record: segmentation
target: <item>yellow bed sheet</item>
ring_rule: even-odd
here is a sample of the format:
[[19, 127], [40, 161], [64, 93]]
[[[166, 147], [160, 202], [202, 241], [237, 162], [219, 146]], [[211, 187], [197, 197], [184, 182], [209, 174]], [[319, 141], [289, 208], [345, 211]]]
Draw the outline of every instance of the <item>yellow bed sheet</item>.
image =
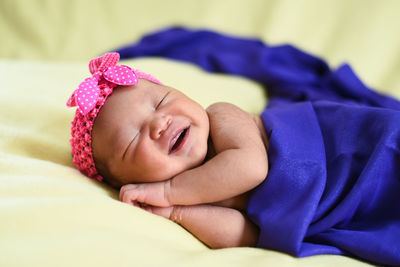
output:
[[[258, 37], [271, 44], [290, 43], [325, 58], [334, 66], [343, 61], [350, 62], [365, 82], [381, 91], [400, 97], [400, 22], [397, 17], [400, 1], [319, 1], [315, 0], [289, 1], [222, 0], [208, 1], [128, 1], [116, 0], [90, 1], [64, 0], [54, 1], [2, 0], [0, 4], [0, 220], [0, 266], [282, 266], [366, 266], [363, 262], [343, 256], [324, 255], [298, 259], [279, 252], [253, 248], [235, 248], [211, 251], [181, 227], [167, 220], [119, 202], [116, 191], [94, 181], [85, 178], [72, 166], [68, 141], [70, 121], [74, 110], [65, 108], [65, 102], [80, 81], [88, 75], [87, 60], [104, 52], [137, 39], [146, 32], [176, 24], [199, 28], [207, 28], [243, 36]], [[136, 59], [124, 63], [153, 73], [167, 84], [182, 90], [205, 106], [216, 101], [232, 102], [251, 112], [258, 113], [265, 104], [264, 90], [257, 84], [241, 78], [207, 74], [193, 66], [161, 59]]]
[[[86, 64], [76, 63], [49, 63], [0, 60], [0, 78], [2, 82], [0, 94], [0, 184], [0, 266], [249, 266], [282, 265], [291, 266], [331, 264], [336, 266], [362, 264], [349, 258], [337, 256], [321, 256], [299, 259], [277, 252], [251, 248], [236, 248], [220, 250], [210, 250], [181, 227], [169, 221], [118, 201], [118, 192], [83, 176], [71, 165], [69, 142], [69, 123], [74, 111], [66, 109], [65, 103], [71, 91], [87, 72]], [[156, 59], [143, 59], [124, 63], [150, 70], [166, 83], [180, 88], [194, 98], [200, 98], [204, 105], [215, 100], [227, 100], [255, 113], [264, 106], [263, 90], [256, 84], [243, 79], [205, 74], [198, 69], [185, 64]], [[220, 95], [215, 95], [209, 100], [204, 93], [204, 87], [209, 94], [220, 90]], [[182, 74], [187, 79], [180, 80]]]

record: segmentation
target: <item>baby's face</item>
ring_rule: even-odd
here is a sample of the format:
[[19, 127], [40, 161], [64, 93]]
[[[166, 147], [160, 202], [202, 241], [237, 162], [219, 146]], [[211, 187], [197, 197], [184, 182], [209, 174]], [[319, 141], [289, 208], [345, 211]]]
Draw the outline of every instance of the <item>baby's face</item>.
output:
[[166, 180], [186, 170], [200, 165], [206, 156], [209, 131], [209, 123], [207, 113], [200, 105], [173, 88], [156, 84], [146, 80], [141, 79], [137, 85], [128, 87], [117, 87], [107, 100], [96, 118], [92, 133], [92, 147], [96, 165], [102, 175], [110, 175], [116, 179], [120, 185], [131, 183], [152, 182]]

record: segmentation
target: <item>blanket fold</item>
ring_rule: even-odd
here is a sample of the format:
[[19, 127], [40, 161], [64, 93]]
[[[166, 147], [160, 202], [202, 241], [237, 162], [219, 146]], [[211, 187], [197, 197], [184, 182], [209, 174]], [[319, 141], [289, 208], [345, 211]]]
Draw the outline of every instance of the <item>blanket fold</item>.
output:
[[325, 61], [289, 45], [269, 46], [256, 39], [235, 38], [208, 31], [193, 31], [177, 27], [147, 35], [137, 43], [119, 49], [122, 58], [156, 56], [191, 62], [210, 72], [216, 72], [242, 76], [255, 80], [267, 88], [269, 97], [268, 106], [261, 115], [270, 141], [268, 152], [270, 169], [267, 179], [253, 191], [248, 204], [247, 212], [251, 220], [259, 226], [260, 232], [258, 246], [282, 251], [301, 257], [319, 254], [342, 254], [364, 259], [376, 263], [390, 265], [400, 265], [400, 151], [399, 147], [400, 133], [400, 101], [373, 91], [364, 85], [348, 65], [343, 65], [332, 71]]

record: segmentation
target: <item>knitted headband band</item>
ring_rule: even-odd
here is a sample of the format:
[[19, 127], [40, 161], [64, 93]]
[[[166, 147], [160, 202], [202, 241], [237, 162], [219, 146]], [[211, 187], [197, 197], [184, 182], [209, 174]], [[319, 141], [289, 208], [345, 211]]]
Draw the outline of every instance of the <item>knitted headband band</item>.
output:
[[71, 137], [70, 142], [72, 149], [73, 162], [80, 172], [91, 178], [102, 181], [103, 177], [97, 172], [93, 158], [92, 147], [92, 129], [96, 118], [101, 108], [108, 97], [118, 85], [125, 86], [136, 85], [140, 79], [145, 79], [158, 84], [162, 84], [156, 78], [151, 75], [144, 73], [139, 70], [133, 70], [129, 67], [124, 65], [117, 65], [119, 58], [119, 53], [112, 52], [91, 60], [89, 64], [89, 69], [92, 75], [79, 84], [78, 88], [73, 93], [67, 102], [67, 107], [72, 107], [77, 106], [74, 118], [71, 123]]

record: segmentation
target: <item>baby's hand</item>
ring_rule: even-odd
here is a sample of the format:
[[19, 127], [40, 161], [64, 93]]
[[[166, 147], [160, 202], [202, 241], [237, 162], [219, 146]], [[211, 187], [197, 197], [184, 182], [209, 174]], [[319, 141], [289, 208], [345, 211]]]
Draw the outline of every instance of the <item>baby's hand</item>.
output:
[[169, 207], [172, 205], [169, 202], [167, 195], [169, 183], [168, 181], [163, 181], [161, 182], [149, 183], [135, 184], [131, 184], [125, 185], [121, 187], [119, 197], [120, 201], [136, 206], [142, 206], [165, 207]]

